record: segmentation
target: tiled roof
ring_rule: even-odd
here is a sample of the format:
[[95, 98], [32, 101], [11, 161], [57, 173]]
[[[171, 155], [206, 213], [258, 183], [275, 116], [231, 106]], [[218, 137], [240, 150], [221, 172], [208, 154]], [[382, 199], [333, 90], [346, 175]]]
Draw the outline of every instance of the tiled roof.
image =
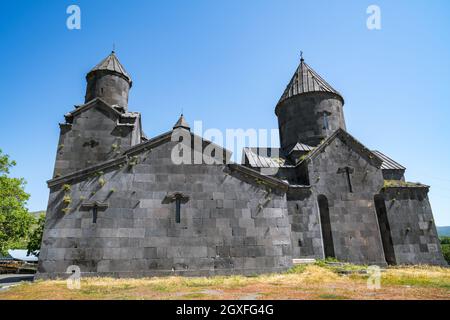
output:
[[310, 146], [299, 142], [290, 150], [289, 154], [293, 152], [293, 151], [297, 151], [308, 152], [313, 150], [315, 148]]
[[338, 95], [342, 98], [341, 94], [330, 85], [307, 64], [306, 64], [302, 57], [300, 64], [294, 74], [291, 80], [285, 90], [278, 103], [280, 103], [285, 100], [292, 97], [303, 93], [314, 92], [330, 92]]
[[258, 168], [267, 168], [288, 167], [292, 167], [292, 165], [288, 164], [285, 159], [280, 156], [280, 152], [281, 152], [279, 148], [243, 148], [243, 163], [245, 163], [245, 159], [248, 159], [248, 163], [251, 167]]
[[406, 168], [395, 161], [384, 154], [378, 151], [374, 150], [371, 151], [383, 161], [382, 164], [381, 169], [390, 170], [405, 170]]
[[113, 71], [122, 75], [130, 82], [131, 82], [131, 78], [125, 69], [119, 61], [114, 51], [112, 51], [111, 54], [102, 61], [91, 70], [88, 74], [90, 74], [93, 72], [101, 70]]

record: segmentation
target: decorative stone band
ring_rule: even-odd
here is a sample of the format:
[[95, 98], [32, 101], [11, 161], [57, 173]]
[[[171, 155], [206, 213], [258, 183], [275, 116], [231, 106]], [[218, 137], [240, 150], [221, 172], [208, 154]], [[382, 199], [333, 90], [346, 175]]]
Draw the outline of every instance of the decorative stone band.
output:
[[165, 142], [170, 141], [172, 131], [167, 131], [169, 132], [164, 133], [153, 138], [147, 141], [134, 146], [128, 149], [123, 153], [130, 156], [131, 156], [135, 155], [141, 152], [158, 146], [164, 143]]
[[136, 125], [136, 118], [140, 118], [140, 114], [136, 112], [130, 113], [131, 112], [126, 113], [120, 112], [116, 108], [105, 101], [101, 98], [97, 97], [82, 105], [76, 106], [74, 110], [64, 115], [67, 124], [71, 124], [75, 116], [96, 105], [97, 101], [101, 104], [104, 109], [105, 107], [108, 111], [113, 113], [117, 118], [117, 125], [122, 126], [128, 126], [132, 127]]
[[125, 151], [123, 155], [117, 158], [106, 161], [84, 169], [79, 170], [64, 176], [49, 180], [47, 183], [49, 188], [63, 184], [83, 177], [86, 175], [110, 168], [128, 162], [129, 158], [143, 151], [148, 150], [161, 144], [170, 139], [170, 131], [138, 145], [130, 148]]
[[411, 200], [416, 199], [421, 201], [427, 198], [429, 190], [429, 186], [423, 185], [411, 185], [407, 186], [406, 185], [402, 186], [385, 186], [381, 189], [380, 193], [386, 201], [393, 200], [400, 200], [402, 199], [407, 200]]
[[128, 162], [128, 157], [125, 155], [118, 158], [112, 159], [96, 165], [80, 170], [74, 172], [64, 176], [49, 180], [47, 184], [49, 188], [57, 186], [83, 177], [90, 174], [109, 168]]

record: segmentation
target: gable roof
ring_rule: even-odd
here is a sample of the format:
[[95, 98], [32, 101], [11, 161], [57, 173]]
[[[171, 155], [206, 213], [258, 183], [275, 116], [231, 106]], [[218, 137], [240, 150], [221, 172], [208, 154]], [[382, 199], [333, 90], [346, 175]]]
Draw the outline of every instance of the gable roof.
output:
[[118, 59], [114, 51], [112, 51], [110, 55], [109, 55], [98, 64], [92, 69], [88, 72], [87, 76], [97, 71], [110, 71], [114, 73], [118, 74], [125, 78], [130, 84], [130, 86], [132, 82], [131, 78], [123, 66]]
[[342, 95], [329, 84], [317, 73], [307, 64], [305, 63], [303, 58], [302, 58], [299, 65], [281, 97], [278, 104], [287, 99], [300, 94], [312, 92], [328, 92], [333, 93], [337, 95], [344, 101]]
[[[144, 141], [125, 150], [122, 154], [117, 157], [74, 172], [69, 173], [63, 176], [51, 179], [47, 181], [48, 186], [51, 187], [63, 184], [77, 179], [81, 179], [90, 174], [101, 171], [126, 163], [132, 157], [146, 151], [168, 142], [172, 141], [172, 136], [173, 130], [171, 130], [148, 140]], [[193, 139], [197, 138], [201, 139], [203, 148], [207, 145], [214, 145], [216, 150], [223, 153], [224, 157], [223, 158], [224, 162], [229, 160], [231, 156], [231, 152], [212, 142], [196, 135], [190, 132], [190, 134]]]
[[362, 156], [372, 165], [378, 168], [381, 168], [383, 162], [380, 158], [351, 135], [341, 128], [339, 128], [331, 135], [327, 138], [318, 146], [312, 151], [305, 156], [303, 160], [296, 165], [300, 165], [315, 158], [319, 154], [334, 140], [338, 138], [351, 148], [356, 152]]
[[72, 123], [74, 117], [95, 107], [100, 107], [114, 115], [118, 120], [118, 125], [127, 126], [135, 126], [136, 120], [140, 118], [140, 113], [136, 112], [120, 112], [115, 108], [99, 97], [97, 97], [82, 105], [75, 106], [75, 110], [69, 112], [64, 116], [67, 123]]
[[313, 147], [299, 142], [287, 153], [290, 154], [295, 151], [305, 152], [309, 152], [313, 150], [315, 148]]
[[107, 110], [118, 116], [122, 115], [121, 114], [120, 112], [108, 104], [106, 101], [99, 97], [97, 97], [93, 99], [84, 104], [75, 106], [74, 110], [69, 112], [63, 116], [67, 119], [66, 120], [71, 118], [88, 110], [96, 106], [99, 106], [107, 108]]
[[400, 164], [384, 154], [379, 151], [373, 150], [371, 151], [376, 155], [383, 161], [382, 164], [381, 168], [384, 170], [406, 170], [406, 168]]
[[[175, 130], [171, 130], [147, 141], [145, 141], [126, 150], [119, 157], [102, 162], [87, 168], [82, 169], [68, 174], [64, 176], [52, 179], [47, 182], [49, 188], [53, 187], [85, 178], [96, 172], [113, 168], [128, 162], [131, 157], [156, 147], [162, 144], [172, 141], [172, 134]], [[273, 187], [285, 192], [287, 192], [288, 184], [279, 179], [263, 175], [257, 171], [251, 169], [242, 165], [233, 163], [227, 163], [232, 153], [226, 149], [219, 146], [210, 141], [196, 135], [190, 132], [191, 137], [202, 139], [204, 149], [205, 144], [213, 145], [225, 154], [224, 165], [225, 163], [231, 172], [236, 172], [240, 175], [242, 175], [255, 181], [264, 181], [267, 186]]]
[[248, 165], [255, 168], [268, 168], [289, 167], [293, 167], [285, 158], [281, 156], [281, 148], [267, 148], [261, 147], [257, 148], [249, 147], [244, 147], [243, 150], [242, 163], [245, 164], [248, 160]]

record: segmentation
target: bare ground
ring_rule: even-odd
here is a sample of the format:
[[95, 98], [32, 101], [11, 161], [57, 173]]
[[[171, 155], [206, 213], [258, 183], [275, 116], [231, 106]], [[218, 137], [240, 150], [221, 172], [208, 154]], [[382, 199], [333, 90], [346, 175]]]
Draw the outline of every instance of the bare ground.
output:
[[81, 280], [81, 288], [77, 290], [68, 290], [66, 280], [44, 281], [37, 281], [33, 283], [24, 283], [0, 292], [0, 300], [7, 299], [35, 299], [39, 300], [56, 299], [165, 299], [234, 299], [356, 299], [368, 300], [397, 299], [423, 299], [432, 300], [441, 299], [450, 300], [450, 269], [446, 268], [419, 266], [390, 268], [381, 273], [381, 288], [376, 290], [369, 289], [367, 285], [367, 274], [353, 273], [342, 275], [339, 271], [364, 271], [367, 267], [349, 265], [342, 267], [331, 267], [322, 263], [312, 265], [298, 266], [286, 273], [249, 277], [237, 276], [202, 278], [167, 277], [161, 278], [126, 279], [98, 278], [87, 278]]

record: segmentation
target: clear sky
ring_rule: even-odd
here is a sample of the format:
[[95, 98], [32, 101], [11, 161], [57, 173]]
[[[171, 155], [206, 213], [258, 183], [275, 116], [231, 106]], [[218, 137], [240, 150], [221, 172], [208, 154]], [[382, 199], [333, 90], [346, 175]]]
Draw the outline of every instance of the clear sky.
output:
[[[370, 148], [380, 150], [407, 167], [407, 179], [431, 185], [430, 197], [437, 225], [450, 225], [450, 97], [450, 0], [376, 1], [230, 0], [177, 1], [99, 0], [72, 1], [56, 0], [2, 0], [0, 6], [0, 59], [2, 75], [0, 79], [0, 148], [19, 163], [11, 174], [27, 179], [27, 191], [32, 194], [28, 205], [32, 211], [46, 208], [48, 190], [45, 183], [52, 175], [59, 132], [58, 123], [63, 121], [63, 115], [84, 101], [86, 72], [111, 52], [113, 42], [119, 58], [134, 80], [129, 103], [130, 110], [142, 113], [145, 133], [151, 137], [170, 129], [183, 109], [188, 122], [202, 119], [204, 128], [267, 128], [277, 128], [274, 107], [298, 64], [301, 49], [307, 62], [345, 97], [345, 113], [348, 131]], [[66, 27], [67, 7], [72, 4], [80, 5], [81, 13], [81, 30], [70, 30]], [[381, 30], [368, 30], [366, 8], [373, 3], [381, 8]]]

